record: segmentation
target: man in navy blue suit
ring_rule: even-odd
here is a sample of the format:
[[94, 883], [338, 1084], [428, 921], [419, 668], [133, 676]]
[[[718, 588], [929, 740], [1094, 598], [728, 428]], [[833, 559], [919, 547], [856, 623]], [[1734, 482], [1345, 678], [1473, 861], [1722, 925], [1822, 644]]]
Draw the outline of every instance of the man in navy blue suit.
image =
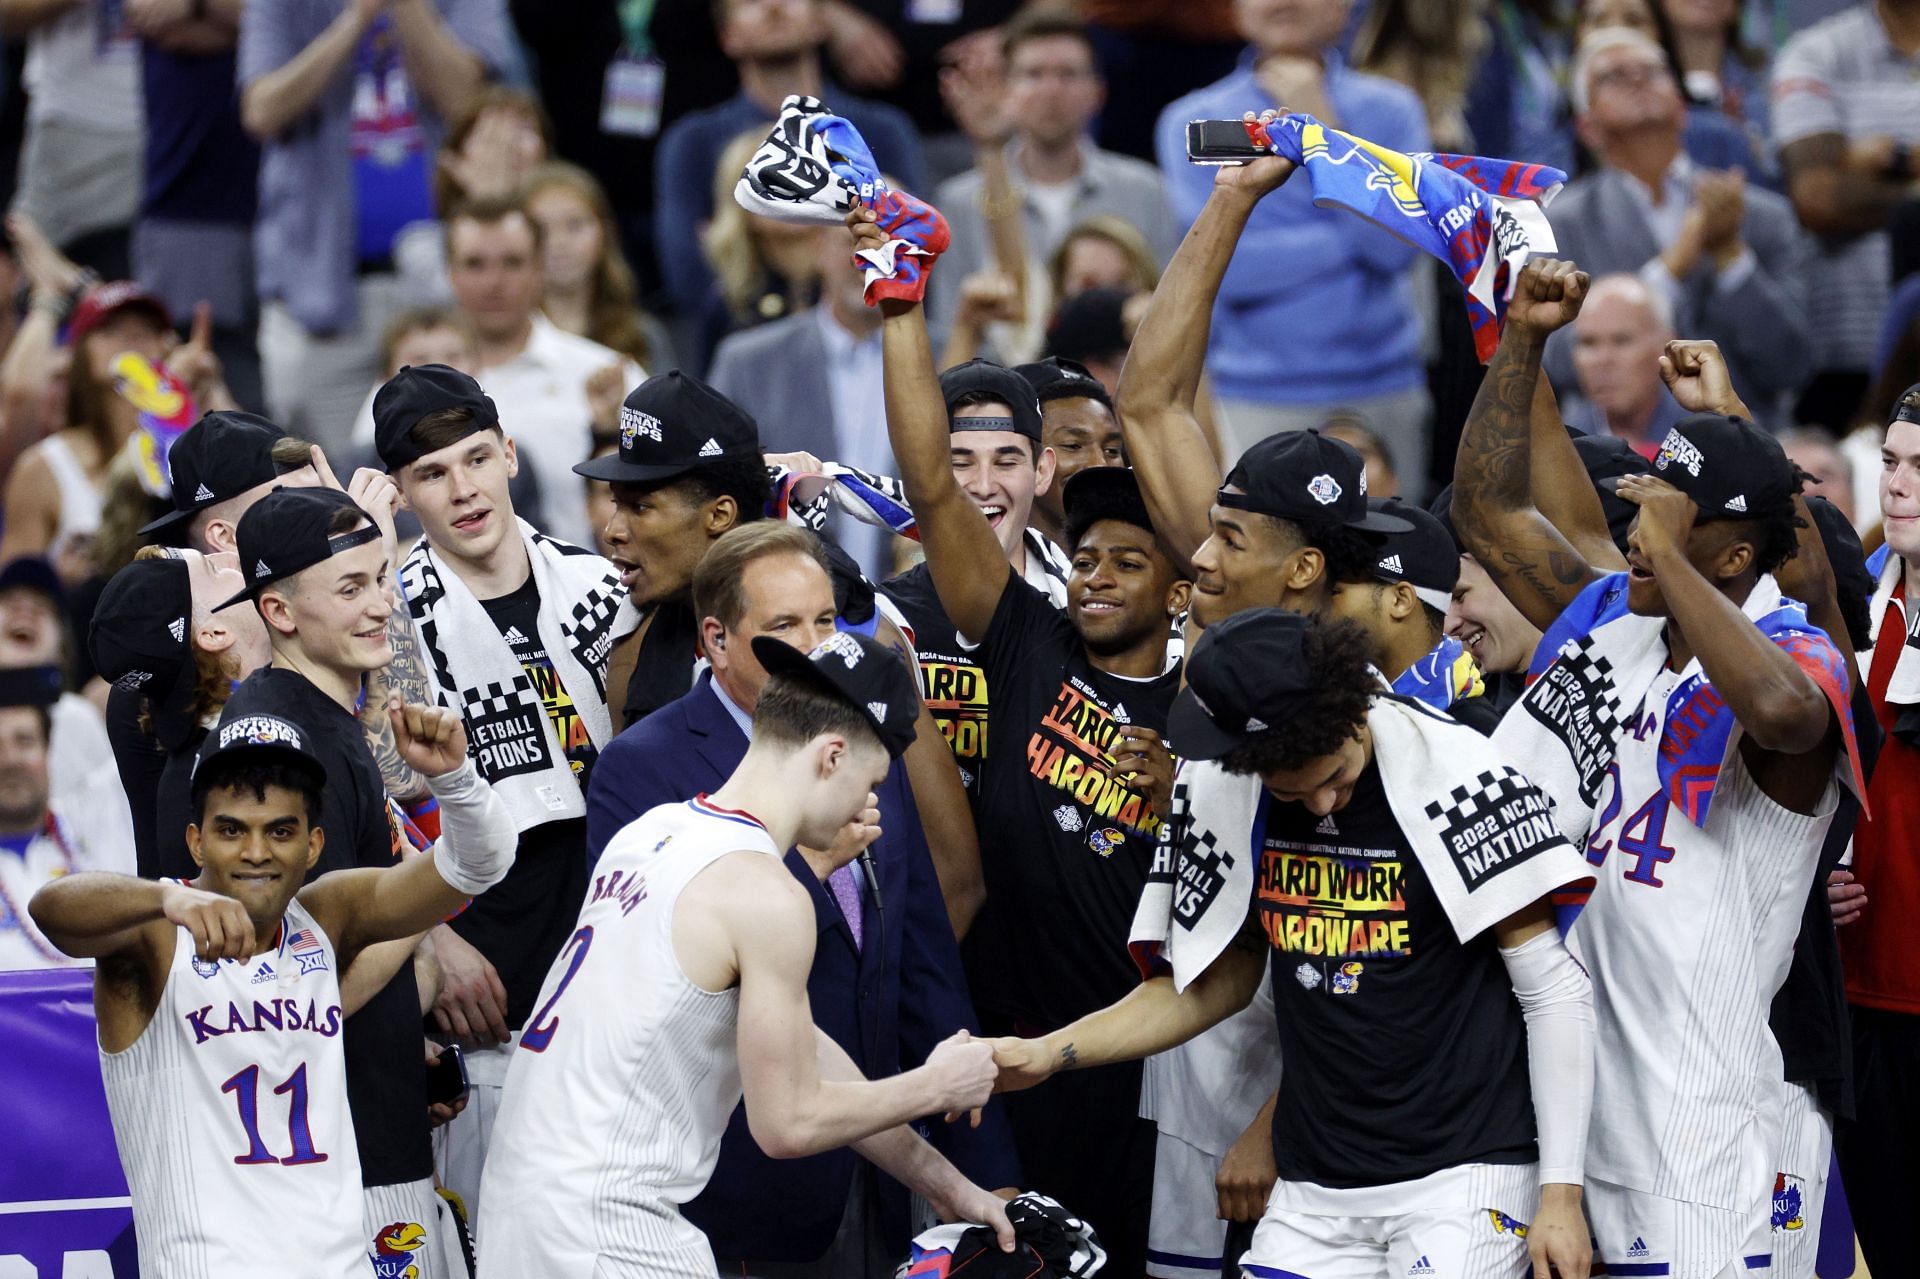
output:
[[[588, 793], [588, 845], [593, 857], [620, 828], [657, 804], [682, 802], [721, 784], [747, 751], [753, 707], [767, 676], [748, 646], [760, 634], [809, 650], [838, 627], [825, 551], [812, 533], [774, 521], [759, 521], [733, 529], [714, 542], [694, 574], [693, 594], [702, 645], [712, 664], [689, 693], [621, 733], [601, 754]], [[956, 1026], [977, 1030], [955, 942], [904, 767], [898, 761], [877, 793], [879, 836], [859, 859], [828, 875], [836, 860], [825, 850], [792, 849], [786, 863], [814, 900], [820, 935], [807, 988], [816, 1021], [871, 1079], [917, 1064]], [[771, 1160], [753, 1143], [743, 1109], [736, 1111], [709, 1187], [684, 1210], [707, 1233], [722, 1273], [763, 1279], [889, 1273], [905, 1251], [908, 1234], [905, 1190], [843, 1150], [799, 1160]], [[1019, 1178], [1010, 1134], [995, 1102], [977, 1130], [961, 1123], [930, 1134], [962, 1171], [979, 1185], [1013, 1187]], [[859, 844], [872, 832], [852, 822], [840, 838]]]

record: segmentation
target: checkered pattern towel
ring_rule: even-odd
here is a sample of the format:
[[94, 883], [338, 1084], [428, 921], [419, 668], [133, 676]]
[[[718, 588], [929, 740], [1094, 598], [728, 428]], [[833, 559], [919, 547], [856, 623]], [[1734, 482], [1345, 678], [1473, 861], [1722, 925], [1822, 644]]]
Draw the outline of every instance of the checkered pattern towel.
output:
[[[1555, 827], [1546, 797], [1478, 733], [1413, 701], [1383, 694], [1374, 699], [1367, 719], [1387, 800], [1459, 938], [1466, 941], [1557, 888], [1590, 877], [1589, 867]], [[1258, 777], [1231, 775], [1214, 762], [1187, 761], [1176, 779], [1171, 813], [1130, 931], [1130, 951], [1146, 976], [1168, 971], [1182, 991], [1218, 957], [1244, 925], [1252, 902], [1268, 804]]]
[[[520, 829], [585, 814], [584, 798], [535, 686], [486, 611], [458, 575], [444, 565], [423, 536], [411, 550], [400, 571], [408, 608], [428, 659], [440, 702], [462, 709], [469, 736], [469, 748], [483, 776], [495, 787]], [[614, 642], [637, 627], [639, 620], [612, 565], [598, 555], [541, 534], [524, 520], [517, 520], [539, 594], [538, 635], [553, 670], [595, 746], [603, 748], [613, 735], [604, 686], [608, 657]]]

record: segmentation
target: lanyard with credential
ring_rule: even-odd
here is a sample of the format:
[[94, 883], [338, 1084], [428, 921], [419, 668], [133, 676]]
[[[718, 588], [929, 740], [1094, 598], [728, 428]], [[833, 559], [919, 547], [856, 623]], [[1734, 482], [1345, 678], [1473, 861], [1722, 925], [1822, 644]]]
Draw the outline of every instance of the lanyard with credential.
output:
[[649, 27], [656, 0], [618, 0], [617, 12], [623, 35], [623, 46], [606, 70], [600, 126], [604, 133], [649, 138], [659, 132], [666, 70], [652, 48]]

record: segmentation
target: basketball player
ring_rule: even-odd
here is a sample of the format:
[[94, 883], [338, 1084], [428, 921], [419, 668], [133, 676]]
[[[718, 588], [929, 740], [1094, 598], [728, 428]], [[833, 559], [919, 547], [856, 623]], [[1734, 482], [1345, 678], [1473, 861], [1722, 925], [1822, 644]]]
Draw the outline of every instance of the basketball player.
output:
[[97, 873], [68, 875], [37, 892], [29, 909], [46, 936], [68, 955], [96, 958], [95, 994], [102, 1072], [120, 1156], [132, 1196], [142, 1273], [157, 1277], [257, 1273], [287, 1266], [323, 1279], [364, 1279], [369, 1271], [357, 1148], [348, 1107], [339, 975], [366, 946], [422, 932], [502, 877], [513, 861], [513, 829], [498, 800], [467, 758], [465, 732], [455, 711], [396, 702], [388, 709], [397, 748], [426, 777], [441, 806], [443, 836], [432, 852], [388, 868], [346, 868], [300, 886], [326, 842], [317, 822], [327, 772], [291, 722], [265, 713], [230, 716], [219, 726], [193, 781], [196, 821], [186, 836], [201, 873], [191, 882]]
[[[1798, 475], [1774, 439], [1742, 418], [1697, 410], [1669, 431], [1649, 474], [1621, 477], [1616, 493], [1637, 506], [1623, 574], [1596, 560], [1593, 537], [1576, 546], [1535, 507], [1529, 476], [1578, 465], [1564, 431], [1529, 427], [1544, 342], [1579, 313], [1588, 281], [1571, 263], [1537, 259], [1521, 273], [1498, 349], [1461, 438], [1451, 517], [1465, 545], [1524, 616], [1546, 631], [1533, 666], [1538, 678], [1493, 738], [1551, 796], [1562, 832], [1584, 850], [1597, 879], [1590, 902], [1568, 933], [1569, 946], [1592, 973], [1599, 1037], [1586, 1196], [1598, 1257], [1612, 1270], [1708, 1279], [1766, 1267], [1780, 1128], [1781, 1053], [1767, 1023], [1770, 1002], [1787, 974], [1800, 916], [1852, 751], [1845, 659], [1793, 601], [1784, 600], [1773, 575], [1795, 552], [1825, 557], [1799, 537]], [[1698, 381], [1665, 369], [1684, 408], [1705, 409]]]
[[755, 707], [752, 743], [740, 765], [714, 795], [653, 808], [611, 840], [598, 863], [578, 925], [554, 963], [514, 1055], [482, 1185], [489, 1209], [479, 1243], [481, 1279], [714, 1276], [715, 1260], [703, 1234], [678, 1212], [711, 1175], [730, 1114], [743, 1095], [753, 1137], [773, 1157], [796, 1157], [850, 1144], [951, 1217], [991, 1223], [1009, 1251], [1013, 1237], [1000, 1201], [967, 1181], [904, 1124], [919, 1116], [980, 1106], [996, 1077], [989, 1048], [960, 1034], [939, 1045], [920, 1069], [865, 1083], [843, 1051], [813, 1027], [806, 992], [817, 926], [811, 902], [781, 860], [788, 847], [837, 848], [834, 834], [875, 802], [871, 793], [913, 739], [919, 703], [913, 678], [897, 655], [863, 636], [841, 631], [806, 655], [770, 636], [756, 637], [751, 650], [771, 676]]

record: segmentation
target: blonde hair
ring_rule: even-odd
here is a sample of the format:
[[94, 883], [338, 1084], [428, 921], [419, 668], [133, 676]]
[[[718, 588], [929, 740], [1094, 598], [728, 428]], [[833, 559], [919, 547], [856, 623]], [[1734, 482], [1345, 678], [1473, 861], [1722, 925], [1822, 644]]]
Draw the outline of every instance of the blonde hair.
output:
[[650, 347], [639, 320], [636, 278], [620, 247], [618, 227], [609, 201], [600, 183], [582, 167], [560, 161], [550, 161], [535, 170], [524, 187], [524, 197], [528, 205], [545, 190], [556, 189], [573, 193], [589, 208], [599, 225], [602, 248], [593, 269], [589, 290], [588, 339], [627, 355], [644, 368], [650, 363]]
[[1355, 39], [1352, 66], [1402, 81], [1420, 97], [1430, 122], [1448, 122], [1463, 112], [1472, 75], [1488, 39], [1487, 29], [1473, 0], [1374, 0]]
[[1065, 271], [1072, 247], [1078, 241], [1085, 239], [1101, 240], [1115, 247], [1127, 261], [1139, 292], [1152, 292], [1159, 282], [1159, 268], [1153, 252], [1143, 234], [1127, 220], [1112, 214], [1101, 214], [1086, 219], [1070, 229], [1048, 261], [1048, 274], [1052, 297], [1052, 309], [1056, 310], [1065, 300]]
[[733, 198], [733, 189], [747, 163], [766, 135], [763, 128], [737, 135], [722, 152], [713, 176], [713, 216], [701, 236], [701, 245], [729, 311], [736, 316], [746, 316], [770, 282], [768, 265], [753, 234], [750, 216]]

